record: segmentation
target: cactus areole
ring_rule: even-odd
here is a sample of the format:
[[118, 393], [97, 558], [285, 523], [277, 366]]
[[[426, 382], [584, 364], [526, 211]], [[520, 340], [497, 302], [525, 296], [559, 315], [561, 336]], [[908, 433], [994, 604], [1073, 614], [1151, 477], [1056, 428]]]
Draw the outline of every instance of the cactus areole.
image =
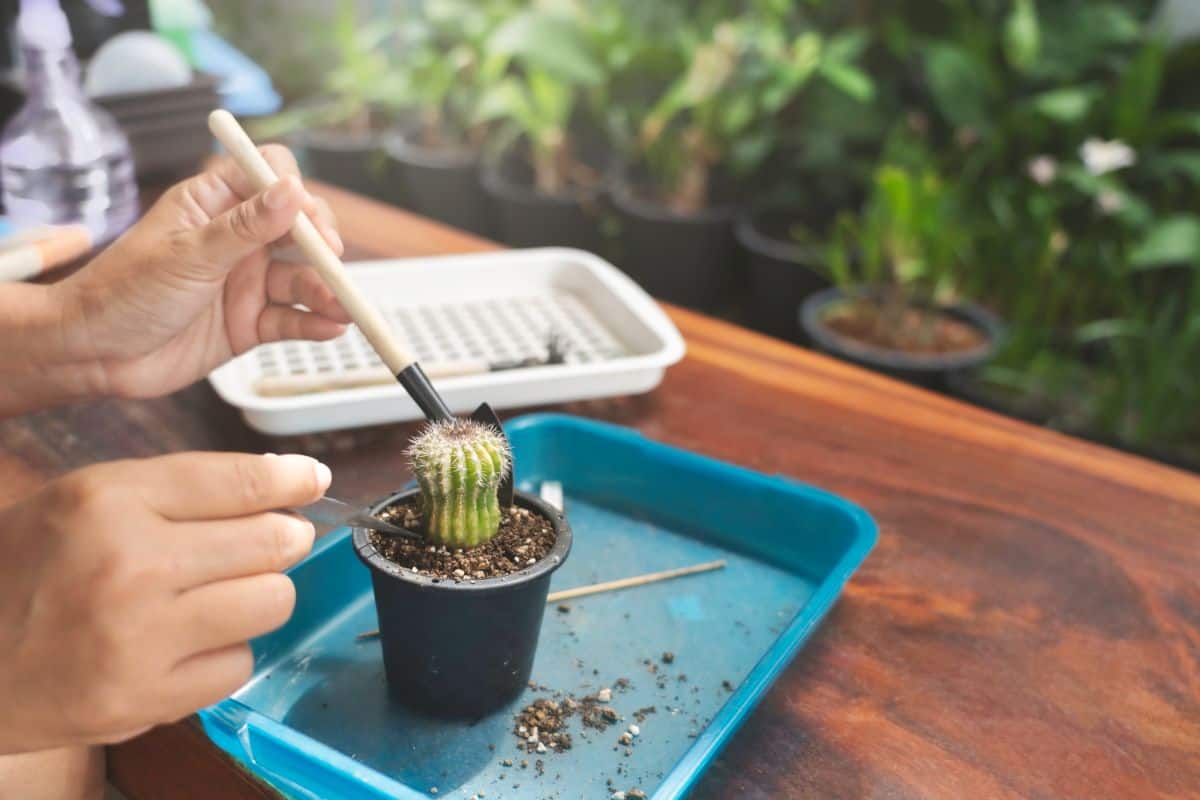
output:
[[492, 426], [466, 419], [450, 419], [429, 424], [414, 438], [408, 451], [420, 491], [419, 503], [425, 537], [431, 543], [458, 548], [468, 548], [483, 544], [497, 533], [502, 518], [497, 490], [511, 467], [511, 453], [505, 437]]

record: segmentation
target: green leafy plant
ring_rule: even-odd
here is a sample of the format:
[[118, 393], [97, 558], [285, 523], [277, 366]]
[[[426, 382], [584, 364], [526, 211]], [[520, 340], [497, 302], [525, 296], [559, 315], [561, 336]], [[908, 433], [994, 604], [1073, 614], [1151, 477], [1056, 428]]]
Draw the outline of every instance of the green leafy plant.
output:
[[868, 103], [861, 102], [826, 84], [819, 83], [809, 88], [795, 110], [795, 119], [781, 124], [782, 132], [774, 153], [758, 170], [754, 178], [754, 205], [790, 220], [786, 238], [800, 245], [826, 244], [838, 214], [847, 209], [859, 208], [865, 200], [875, 176], [876, 162], [896, 118], [902, 116], [892, 92], [878, 85], [874, 100]]
[[889, 148], [891, 160], [877, 170], [871, 192], [861, 213], [845, 212], [837, 220], [827, 254], [831, 278], [848, 296], [843, 306], [830, 309], [831, 314], [851, 318], [871, 341], [908, 350], [929, 350], [941, 345], [933, 339], [943, 333], [937, 305], [954, 301], [959, 295], [964, 269], [972, 263], [970, 240], [963, 226], [962, 204], [957, 187], [940, 177], [919, 148], [909, 148], [900, 138]]
[[339, 127], [353, 134], [366, 134], [374, 125], [373, 117], [381, 109], [396, 110], [396, 100], [403, 95], [404, 85], [393, 68], [384, 45], [396, 35], [397, 27], [393, 21], [378, 19], [361, 20], [355, 0], [340, 0], [327, 32], [328, 40], [332, 45], [333, 64], [328, 68], [317, 95], [253, 125], [252, 132], [258, 138], [272, 138], [305, 129]]
[[1185, 300], [1178, 296], [1166, 298], [1154, 308], [1141, 304], [1129, 309], [1129, 316], [1093, 321], [1075, 331], [1076, 340], [1083, 345], [1102, 345], [1107, 354], [1100, 369], [1089, 370], [1089, 395], [1084, 406], [1089, 428], [1107, 433], [1117, 440], [1146, 446], [1158, 443], [1172, 443], [1185, 447], [1190, 440], [1192, 457], [1200, 460], [1200, 422], [1195, 411], [1200, 407], [1200, 389], [1195, 378], [1196, 365], [1200, 363], [1200, 289], [1200, 279], [1193, 278], [1192, 298]]
[[994, 395], [1007, 398], [1008, 405], [1068, 431], [1097, 437], [1113, 443], [1152, 449], [1157, 453], [1200, 465], [1200, 419], [1195, 412], [1200, 402], [1200, 385], [1194, 378], [1196, 364], [1200, 364], [1200, 275], [1192, 275], [1190, 291], [1184, 280], [1181, 294], [1162, 299], [1145, 296], [1129, 296], [1121, 314], [1084, 323], [1065, 336], [1055, 336], [1052, 329], [1024, 324], [1012, 326], [1014, 340], [982, 374], [983, 385]]
[[1200, 115], [1193, 94], [1167, 85], [1175, 56], [1149, 25], [1150, 3], [1014, 2], [998, 4], [946, 3], [948, 24], [934, 35], [922, 33], [913, 52], [927, 80], [930, 112], [927, 139], [944, 154], [942, 170], [973, 190], [964, 194], [966, 220], [976, 254], [972, 288], [1000, 308], [1010, 323], [1006, 346], [982, 375], [985, 385], [1008, 405], [1070, 430], [1131, 445], [1200, 449], [1194, 394], [1185, 384], [1196, 360], [1196, 271], [1200, 259], [1200, 161]]
[[511, 455], [507, 442], [501, 433], [490, 426], [469, 420], [456, 419], [430, 424], [414, 438], [408, 452], [420, 491], [420, 508], [425, 536], [430, 542], [448, 547], [465, 548], [483, 544], [497, 533], [502, 519], [497, 489], [511, 467]]
[[481, 97], [475, 118], [478, 123], [497, 123], [496, 150], [501, 153], [520, 139], [527, 145], [537, 190], [547, 194], [560, 194], [570, 185], [588, 183], [587, 170], [582, 167], [574, 150], [569, 126], [582, 90], [601, 84], [606, 79], [601, 63], [590, 50], [578, 18], [556, 10], [532, 9], [513, 16], [491, 33], [485, 45], [484, 80], [487, 86]]
[[815, 77], [861, 101], [869, 100], [875, 88], [872, 80], [854, 64], [867, 45], [867, 35], [855, 29], [826, 38], [811, 29], [792, 35], [785, 5], [768, 4], [771, 13], [749, 15], [719, 23], [708, 37], [687, 42], [687, 70], [668, 86], [639, 124], [635, 159], [647, 169], [657, 197], [676, 212], [687, 213], [706, 207], [712, 198], [712, 175], [718, 167], [733, 177], [744, 178], [752, 173], [770, 153], [780, 138], [779, 115]]
[[[206, 0], [205, 4], [212, 12], [214, 30], [270, 74], [272, 84], [286, 102], [310, 96], [320, 87], [328, 65], [335, 62], [335, 54], [328, 32], [330, 18], [327, 0], [264, 0], [251, 4], [238, 0]], [[272, 21], [270, 25], [261, 24], [266, 17]]]
[[392, 105], [415, 113], [421, 144], [432, 148], [477, 150], [483, 145], [487, 127], [479, 122], [476, 111], [485, 89], [484, 74], [485, 44], [492, 31], [517, 8], [517, 3], [506, 0], [492, 0], [483, 4], [467, 0], [426, 0], [418, 13], [407, 15], [400, 26], [398, 46], [399, 58], [394, 69], [396, 93], [388, 100]]

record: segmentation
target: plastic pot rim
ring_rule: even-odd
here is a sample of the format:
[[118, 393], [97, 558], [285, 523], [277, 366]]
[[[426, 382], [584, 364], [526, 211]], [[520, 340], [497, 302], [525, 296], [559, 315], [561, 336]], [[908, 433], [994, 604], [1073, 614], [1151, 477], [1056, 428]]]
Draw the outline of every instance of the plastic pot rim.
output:
[[710, 225], [715, 224], [728, 224], [732, 225], [738, 214], [738, 206], [734, 203], [725, 203], [692, 212], [677, 212], [662, 204], [644, 199], [634, 189], [634, 184], [625, 176], [619, 174], [609, 181], [610, 192], [614, 205], [623, 212], [649, 221], [678, 224]]
[[799, 267], [810, 269], [824, 262], [824, 249], [816, 245], [805, 245], [781, 240], [766, 234], [757, 223], [766, 212], [762, 211], [743, 211], [735, 220], [735, 235], [740, 245], [749, 252], [784, 262], [789, 262]]
[[100, 104], [116, 104], [198, 95], [202, 99], [218, 95], [217, 91], [220, 80], [217, 76], [201, 71], [194, 71], [191, 81], [183, 85], [157, 89], [118, 92], [95, 96], [89, 96], [90, 101]]
[[572, 189], [555, 194], [548, 194], [537, 190], [534, 186], [510, 180], [503, 173], [503, 165], [501, 160], [486, 160], [481, 165], [481, 181], [486, 193], [499, 200], [568, 208], [579, 207], [594, 200], [606, 191], [604, 184], [598, 185], [594, 190]]
[[[536, 563], [511, 574], [489, 578], [468, 580], [436, 579], [412, 571], [384, 557], [370, 541], [368, 529], [358, 527], [352, 528], [352, 540], [356, 555], [374, 572], [411, 585], [424, 591], [449, 593], [464, 592], [477, 594], [498, 592], [512, 589], [545, 576], [559, 568], [569, 555], [573, 541], [572, 531], [564, 513], [532, 494], [518, 490], [515, 494], [514, 504], [539, 514], [551, 522], [556, 534], [555, 542], [550, 551]], [[418, 487], [396, 492], [369, 507], [373, 515], [389, 505], [416, 497], [419, 493]]]
[[313, 127], [288, 134], [285, 138], [290, 144], [310, 150], [320, 150], [333, 153], [345, 154], [359, 152], [364, 154], [380, 150], [387, 134], [381, 130], [373, 130], [366, 133], [349, 133], [339, 130], [335, 127]]
[[398, 162], [424, 168], [437, 169], [470, 169], [477, 168], [480, 162], [480, 152], [467, 148], [436, 148], [420, 144], [413, 139], [413, 130], [409, 128], [400, 128], [383, 135], [382, 147], [387, 155]]
[[[999, 317], [973, 303], [967, 302], [946, 306], [925, 305], [966, 323], [983, 333], [987, 340], [977, 348], [957, 353], [919, 355], [863, 344], [833, 332], [822, 320], [823, 313], [830, 305], [848, 298], [850, 293], [836, 286], [814, 293], [802, 303], [798, 315], [800, 324], [807, 335], [827, 351], [840, 354], [886, 369], [914, 372], [938, 372], [955, 371], [975, 367], [991, 359], [999, 348], [1004, 336], [1004, 327]], [[874, 296], [880, 293], [880, 286], [854, 286], [852, 292], [860, 296]]]

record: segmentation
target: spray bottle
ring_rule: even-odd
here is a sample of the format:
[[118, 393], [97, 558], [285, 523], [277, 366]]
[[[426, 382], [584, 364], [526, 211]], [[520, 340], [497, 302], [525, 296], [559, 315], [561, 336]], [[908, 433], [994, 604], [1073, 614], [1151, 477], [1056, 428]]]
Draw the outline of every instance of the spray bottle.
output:
[[[0, 184], [6, 213], [16, 226], [83, 224], [97, 244], [115, 237], [136, 219], [139, 211], [134, 167], [129, 142], [108, 113], [89, 101], [82, 89], [78, 62], [71, 46], [72, 39], [67, 20], [57, 0], [22, 0], [17, 30], [26, 76], [26, 102], [0, 135]], [[113, 9], [113, 2], [93, 3], [103, 10]]]

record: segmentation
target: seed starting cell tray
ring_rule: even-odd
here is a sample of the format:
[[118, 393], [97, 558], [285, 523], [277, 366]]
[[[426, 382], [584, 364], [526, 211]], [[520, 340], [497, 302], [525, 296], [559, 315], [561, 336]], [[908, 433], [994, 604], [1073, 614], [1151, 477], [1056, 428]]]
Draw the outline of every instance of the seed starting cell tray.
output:
[[[666, 369], [684, 355], [683, 338], [660, 307], [638, 285], [612, 265], [591, 253], [565, 248], [543, 248], [424, 258], [348, 263], [351, 278], [375, 302], [405, 348], [416, 357], [454, 413], [468, 413], [484, 401], [500, 409], [647, 392], [659, 384]], [[422, 415], [355, 326], [330, 342], [285, 341], [259, 346], [214, 371], [208, 380], [226, 402], [240, 409], [249, 426], [271, 435], [289, 435], [417, 419]]]
[[[255, 642], [256, 668], [251, 681], [231, 698], [199, 713], [213, 741], [289, 797], [329, 800], [368, 798], [609, 798], [613, 792], [639, 789], [655, 800], [683, 797], [813, 631], [877, 539], [875, 524], [860, 508], [814, 487], [756, 473], [654, 442], [624, 428], [556, 414], [520, 417], [507, 426], [516, 455], [518, 485], [532, 491], [548, 480], [561, 482], [576, 544], [554, 578], [551, 591], [720, 559], [727, 561], [724, 569], [547, 606], [530, 688], [509, 707], [474, 723], [441, 722], [400, 709], [388, 701], [379, 642], [357, 636], [377, 627], [368, 571], [356, 559], [347, 529], [321, 539], [311, 556], [291, 571], [297, 587], [298, 609], [286, 627]], [[579, 713], [565, 722], [573, 744], [567, 751], [529, 752], [515, 733], [514, 715], [538, 698], [585, 698], [607, 688], [619, 720], [603, 731], [583, 724]], [[638, 729], [628, 745], [619, 740], [633, 724]]]

